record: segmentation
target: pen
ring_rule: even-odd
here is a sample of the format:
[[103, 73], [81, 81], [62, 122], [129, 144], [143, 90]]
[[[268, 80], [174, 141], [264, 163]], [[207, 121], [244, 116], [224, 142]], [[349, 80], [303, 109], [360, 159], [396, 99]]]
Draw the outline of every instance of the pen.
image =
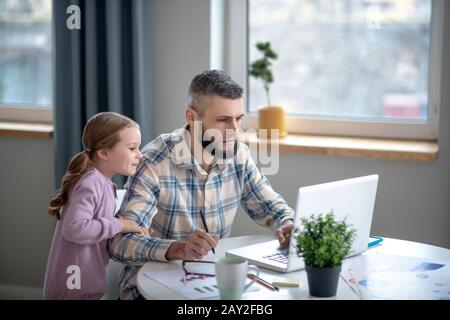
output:
[[[208, 233], [209, 233], [208, 226], [207, 228], [206, 220], [203, 214], [202, 210], [200, 210], [200, 214], [204, 227], [205, 231]], [[213, 247], [212, 250], [213, 254], [215, 254], [215, 251]]]
[[262, 285], [271, 290], [275, 291], [279, 291], [279, 288], [275, 285], [272, 284], [261, 278], [249, 273], [248, 275], [247, 273], [247, 277], [252, 280], [255, 278], [257, 283], [261, 284]]

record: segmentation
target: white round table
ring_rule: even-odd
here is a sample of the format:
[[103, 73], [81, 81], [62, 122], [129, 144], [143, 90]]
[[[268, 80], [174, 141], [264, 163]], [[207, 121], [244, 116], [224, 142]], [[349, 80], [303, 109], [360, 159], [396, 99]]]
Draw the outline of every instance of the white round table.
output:
[[[270, 282], [275, 278], [286, 277], [300, 279], [300, 287], [282, 288], [278, 292], [270, 290], [261, 286], [260, 290], [244, 293], [243, 300], [290, 300], [313, 299], [325, 299], [310, 296], [309, 293], [306, 272], [303, 270], [291, 272], [287, 274], [277, 272], [266, 269], [260, 267], [260, 277]], [[409, 241], [385, 238], [381, 244], [368, 249], [365, 254], [370, 254], [379, 253], [393, 255], [404, 256], [443, 261], [450, 261], [450, 250], [434, 246]], [[181, 261], [171, 261], [167, 263], [163, 262], [148, 262], [139, 271], [137, 277], [137, 285], [140, 292], [146, 299], [153, 300], [172, 300], [185, 299], [183, 296], [159, 283], [146, 275], [146, 271], [155, 271], [177, 269], [181, 269]], [[214, 256], [211, 252], [205, 259], [212, 261], [218, 258], [225, 256], [225, 252], [230, 249], [272, 240], [275, 238], [270, 235], [254, 235], [250, 236], [246, 236], [223, 239], [220, 240]], [[360, 299], [340, 277], [336, 296], [328, 299], [351, 300], [356, 299]]]

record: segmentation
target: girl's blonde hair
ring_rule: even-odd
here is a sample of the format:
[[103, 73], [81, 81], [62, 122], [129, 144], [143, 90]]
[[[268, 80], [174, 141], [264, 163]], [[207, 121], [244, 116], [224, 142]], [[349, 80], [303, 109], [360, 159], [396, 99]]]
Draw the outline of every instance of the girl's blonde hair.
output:
[[129, 127], [135, 127], [139, 129], [139, 125], [134, 121], [127, 117], [113, 112], [103, 112], [94, 115], [88, 121], [83, 131], [82, 140], [84, 150], [74, 156], [70, 161], [66, 172], [62, 179], [60, 189], [50, 203], [48, 211], [50, 215], [60, 219], [60, 210], [68, 201], [70, 193], [72, 189], [82, 176], [85, 173], [93, 168], [92, 159], [96, 151], [104, 148], [111, 149], [120, 141], [120, 131]]

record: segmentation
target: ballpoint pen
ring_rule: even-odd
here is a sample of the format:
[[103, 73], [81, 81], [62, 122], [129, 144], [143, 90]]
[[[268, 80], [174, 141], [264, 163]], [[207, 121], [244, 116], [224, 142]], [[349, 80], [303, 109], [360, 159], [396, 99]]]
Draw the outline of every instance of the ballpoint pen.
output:
[[275, 285], [261, 278], [256, 276], [257, 275], [251, 274], [250, 273], [246, 276], [251, 280], [256, 279], [256, 282], [262, 285], [271, 290], [275, 291], [279, 291], [279, 288]]
[[[200, 210], [200, 214], [204, 228], [207, 233], [209, 233], [208, 226], [207, 228], [206, 220], [203, 214], [202, 210]], [[212, 250], [213, 254], [215, 254], [215, 251], [213, 247]]]

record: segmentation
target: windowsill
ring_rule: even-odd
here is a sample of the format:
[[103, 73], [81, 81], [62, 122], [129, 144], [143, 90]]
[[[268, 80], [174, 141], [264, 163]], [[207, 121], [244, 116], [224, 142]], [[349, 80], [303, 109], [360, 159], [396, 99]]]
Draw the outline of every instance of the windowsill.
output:
[[[279, 140], [279, 148], [280, 152], [289, 152], [307, 154], [318, 154], [340, 156], [360, 157], [383, 158], [406, 160], [410, 160], [429, 161], [436, 160], [438, 155], [438, 145], [437, 141], [382, 139], [310, 135], [291, 134]], [[12, 137], [41, 138], [48, 139], [52, 138], [54, 128], [52, 124], [17, 122], [4, 122], [0, 121], [0, 137]], [[260, 139], [253, 133], [245, 133], [242, 137], [246, 144], [252, 147], [257, 146], [264, 140]]]
[[[408, 160], [431, 161], [437, 159], [438, 151], [438, 141], [422, 141], [387, 139], [361, 138], [351, 137], [329, 136], [291, 134], [279, 140], [279, 148], [280, 152], [290, 152], [308, 154], [318, 154], [338, 156], [381, 158]], [[246, 144], [252, 147], [258, 146], [263, 141], [267, 141], [258, 138], [255, 133], [245, 133], [242, 137]]]
[[54, 128], [52, 124], [44, 123], [15, 122], [5, 121], [0, 121], [0, 137], [9, 137], [32, 138], [39, 138], [48, 139], [52, 138]]

